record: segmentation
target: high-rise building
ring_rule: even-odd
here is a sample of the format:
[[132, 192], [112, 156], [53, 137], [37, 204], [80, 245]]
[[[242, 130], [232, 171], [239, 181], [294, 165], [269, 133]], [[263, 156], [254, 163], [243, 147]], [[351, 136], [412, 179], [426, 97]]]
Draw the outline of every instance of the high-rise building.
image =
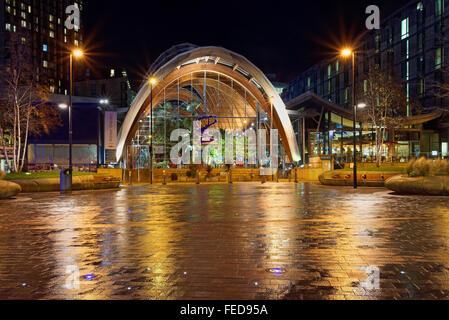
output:
[[[402, 82], [407, 99], [416, 103], [424, 108], [415, 110], [410, 106], [403, 112], [414, 119], [409, 127], [387, 137], [397, 158], [406, 159], [413, 156], [448, 156], [449, 130], [445, 116], [425, 122], [417, 114], [433, 108], [449, 109], [449, 101], [435, 96], [435, 84], [447, 81], [447, 73], [441, 71], [448, 67], [449, 41], [449, 0], [415, 0], [404, 6], [382, 21], [380, 30], [366, 31], [357, 50], [356, 69], [356, 84], [361, 87], [369, 68], [376, 67], [393, 74]], [[352, 135], [352, 68], [351, 59], [344, 59], [337, 54], [311, 67], [293, 80], [283, 94], [287, 107], [300, 112], [295, 117], [300, 145], [304, 155], [315, 156], [325, 154], [339, 154], [348, 149], [346, 138], [349, 143]], [[317, 122], [311, 121], [307, 124], [307, 118], [301, 119], [305, 109], [315, 109]], [[368, 157], [372, 152], [369, 147], [360, 147]], [[374, 136], [368, 132], [363, 134], [364, 139], [369, 140]], [[314, 112], [308, 110], [309, 115]]]
[[[49, 90], [54, 93], [67, 94], [69, 85], [69, 66], [68, 52], [76, 47], [82, 47], [84, 42], [82, 31], [83, 0], [0, 0], [0, 65], [9, 66], [11, 52], [10, 47], [13, 32], [19, 34], [22, 43], [26, 43], [32, 57], [36, 78], [40, 82], [48, 86]], [[67, 18], [66, 8], [71, 5], [75, 5], [80, 9], [81, 23], [80, 27], [70, 30], [65, 27], [65, 22]]]

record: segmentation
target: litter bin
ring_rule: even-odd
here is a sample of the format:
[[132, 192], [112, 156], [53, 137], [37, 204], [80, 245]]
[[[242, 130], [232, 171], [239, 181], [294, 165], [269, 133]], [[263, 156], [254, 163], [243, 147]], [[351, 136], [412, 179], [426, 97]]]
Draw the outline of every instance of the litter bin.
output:
[[60, 191], [63, 192], [72, 191], [72, 177], [71, 173], [69, 169], [65, 169], [60, 171]]

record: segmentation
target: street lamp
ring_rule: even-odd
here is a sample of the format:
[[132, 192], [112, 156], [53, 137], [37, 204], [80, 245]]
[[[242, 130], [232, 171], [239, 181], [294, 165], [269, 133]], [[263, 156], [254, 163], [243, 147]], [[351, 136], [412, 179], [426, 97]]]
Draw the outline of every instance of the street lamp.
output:
[[78, 58], [82, 57], [84, 53], [80, 49], [76, 49], [70, 52], [69, 82], [69, 106], [68, 104], [69, 112], [69, 176], [69, 180], [70, 186], [68, 191], [72, 191], [72, 177], [73, 173], [72, 154], [72, 137], [73, 135], [72, 122], [73, 94], [73, 57]]
[[353, 116], [353, 145], [354, 149], [353, 156], [353, 165], [354, 185], [354, 189], [357, 189], [358, 185], [357, 180], [357, 156], [356, 147], [357, 143], [356, 138], [356, 129], [357, 107], [356, 101], [355, 82], [355, 50], [348, 48], [346, 48], [341, 51], [341, 55], [346, 58], [351, 57], [352, 59], [352, 94]]
[[151, 86], [150, 101], [150, 184], [153, 184], [153, 88], [154, 86], [157, 82], [156, 78], [152, 76], [152, 77], [149, 78], [150, 88]]

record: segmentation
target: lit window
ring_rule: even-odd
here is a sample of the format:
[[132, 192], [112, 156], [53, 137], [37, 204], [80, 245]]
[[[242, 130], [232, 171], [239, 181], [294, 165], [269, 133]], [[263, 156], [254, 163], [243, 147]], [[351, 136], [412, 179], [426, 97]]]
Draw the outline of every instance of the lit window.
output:
[[55, 36], [55, 35], [54, 31], [50, 31], [49, 34], [50, 38], [54, 38]]
[[21, 39], [22, 44], [25, 44], [26, 43], [26, 39], [27, 38], [23, 37]]
[[49, 21], [52, 22], [54, 21], [54, 19], [53, 15], [50, 14], [49, 17]]
[[32, 7], [30, 6], [28, 6], [28, 13], [31, 13], [32, 11]]
[[11, 24], [7, 23], [6, 25], [6, 29], [7, 31], [11, 31]]
[[74, 40], [74, 44], [75, 46], [79, 46], [79, 41], [78, 40]]
[[115, 71], [116, 70], [112, 69], [110, 71], [110, 75], [111, 79], [113, 77], [115, 77]]
[[48, 47], [45, 43], [43, 46], [43, 51], [46, 52], [48, 51]]
[[436, 17], [441, 17], [444, 11], [444, 0], [435, 0], [435, 13]]
[[25, 28], [27, 27], [27, 25], [26, 21], [22, 20], [21, 22], [21, 26]]
[[442, 156], [445, 157], [449, 155], [449, 143], [447, 142], [442, 142]]
[[51, 85], [50, 88], [51, 93], [54, 93], [55, 91], [55, 87]]
[[402, 20], [401, 25], [401, 38], [402, 40], [408, 38], [409, 36], [409, 18], [405, 18], [407, 19]]
[[435, 52], [435, 69], [440, 69], [442, 65], [443, 53], [443, 49], [441, 48], [437, 48]]
[[26, 19], [26, 12], [21, 12], [21, 17], [24, 19]]
[[48, 68], [48, 61], [44, 60], [43, 62], [43, 66], [44, 68]]

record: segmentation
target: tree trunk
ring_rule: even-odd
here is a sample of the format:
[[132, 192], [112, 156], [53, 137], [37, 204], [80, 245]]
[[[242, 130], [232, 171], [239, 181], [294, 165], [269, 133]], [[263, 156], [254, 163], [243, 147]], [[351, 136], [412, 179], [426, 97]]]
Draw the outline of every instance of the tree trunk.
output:
[[16, 154], [17, 148], [16, 150], [17, 144], [17, 108], [15, 104], [14, 106], [14, 120], [13, 139], [13, 171], [16, 173], [18, 171], [17, 164], [17, 152]]
[[0, 128], [0, 134], [2, 142], [3, 150], [4, 155], [7, 163], [9, 169], [10, 166], [8, 154], [6, 148], [6, 143], [4, 137], [4, 132], [2, 128]]
[[29, 129], [29, 125], [31, 113], [31, 110], [29, 110], [27, 116], [26, 125], [25, 138], [23, 148], [22, 158], [20, 166], [20, 172], [24, 171], [23, 170], [24, 165], [25, 161], [26, 151], [28, 143]]

